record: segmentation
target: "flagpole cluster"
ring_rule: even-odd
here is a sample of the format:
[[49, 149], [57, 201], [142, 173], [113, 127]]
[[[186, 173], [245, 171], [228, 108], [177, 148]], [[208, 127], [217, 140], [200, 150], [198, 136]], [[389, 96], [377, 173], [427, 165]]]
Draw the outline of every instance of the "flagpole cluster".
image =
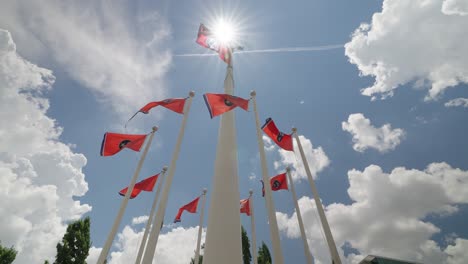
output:
[[101, 251], [100, 255], [98, 259], [97, 264], [103, 264], [106, 259], [111, 246], [116, 234], [124, 213], [134, 187], [142, 166], [147, 154], [155, 133], [158, 129], [155, 125], [152, 129], [152, 131], [143, 153], [139, 161], [136, 169], [124, 198], [121, 203], [120, 209], [105, 243]]

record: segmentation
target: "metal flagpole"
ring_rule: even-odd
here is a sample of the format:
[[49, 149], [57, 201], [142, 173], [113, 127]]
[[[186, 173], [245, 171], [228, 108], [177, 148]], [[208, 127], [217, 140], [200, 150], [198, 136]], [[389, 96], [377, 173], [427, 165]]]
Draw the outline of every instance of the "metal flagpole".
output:
[[289, 166], [286, 169], [290, 188], [295, 206], [296, 212], [297, 217], [303, 242], [305, 256], [308, 264], [312, 264], [313, 262], [312, 256], [309, 248], [306, 235], [302, 218], [300, 209], [299, 207], [297, 198], [295, 190], [290, 171], [291, 170]]
[[341, 264], [341, 260], [334, 241], [327, 219], [324, 211], [323, 206], [320, 200], [319, 195], [314, 182], [309, 166], [302, 147], [301, 143], [297, 134], [297, 128], [292, 128], [293, 135], [296, 140], [303, 162], [304, 167], [306, 171], [308, 179], [314, 198], [319, 215], [325, 235], [332, 259], [333, 264]]
[[146, 224], [144, 233], [139, 249], [135, 263], [136, 264], [140, 264], [143, 255], [144, 249], [147, 243], [147, 240], [151, 226], [151, 224], [153, 221], [158, 199], [162, 184], [164, 183], [164, 177], [167, 170], [167, 166], [164, 166], [162, 172], [158, 178], [158, 185], [153, 202], [150, 212], [149, 217]]
[[200, 247], [202, 232], [203, 221], [205, 205], [206, 201], [206, 196], [207, 190], [205, 189], [203, 190], [202, 199], [202, 206], [200, 214], [200, 218], [198, 234], [196, 251], [195, 256], [195, 264], [199, 264]]
[[158, 129], [155, 125], [152, 129], [152, 131], [143, 153], [139, 161], [124, 198], [121, 203], [119, 211], [109, 234], [98, 259], [97, 264], [103, 264], [106, 259], [111, 246], [116, 234], [124, 213], [135, 184], [146, 156], [152, 141], [155, 133]]
[[251, 93], [256, 124], [257, 137], [260, 156], [262, 169], [262, 177], [264, 184], [265, 188], [265, 200], [267, 208], [271, 240], [272, 240], [273, 252], [274, 259], [273, 260], [274, 263], [280, 264], [284, 263], [283, 257], [281, 249], [280, 239], [275, 211], [275, 207], [274, 202], [272, 198], [272, 194], [268, 172], [266, 158], [260, 125], [256, 102], [255, 96], [257, 92], [253, 91]]
[[258, 263], [257, 254], [256, 238], [255, 225], [254, 211], [253, 200], [253, 196], [252, 198], [253, 191], [251, 190], [249, 190], [250, 195], [249, 198], [249, 204], [251, 221], [251, 225], [252, 241], [252, 247], [253, 259], [253, 263], [256, 264]]
[[[210, 205], [203, 263], [206, 264], [237, 264], [242, 263], [242, 256], [241, 237], [240, 233], [241, 227], [239, 209], [240, 211], [239, 196], [237, 157], [235, 119], [234, 111], [222, 114], [219, 128], [214, 173], [211, 192]], [[224, 93], [232, 95], [234, 89], [232, 57], [227, 67], [226, 77], [224, 83]]]
[[184, 110], [184, 114], [181, 126], [179, 132], [177, 142], [175, 148], [168, 171], [168, 175], [164, 185], [162, 196], [160, 201], [152, 227], [144, 255], [142, 264], [151, 264], [154, 257], [155, 252], [158, 239], [164, 218], [166, 208], [170, 189], [175, 172], [176, 165], [181, 145], [185, 130], [185, 128], [192, 100], [195, 94], [192, 90], [189, 94], [188, 102], [187, 102]]

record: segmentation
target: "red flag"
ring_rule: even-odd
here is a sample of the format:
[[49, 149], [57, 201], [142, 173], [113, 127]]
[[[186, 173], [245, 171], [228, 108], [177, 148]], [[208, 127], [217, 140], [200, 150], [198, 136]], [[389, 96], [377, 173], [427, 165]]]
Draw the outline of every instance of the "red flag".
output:
[[135, 151], [140, 151], [141, 148], [145, 140], [147, 135], [143, 134], [134, 135], [130, 134], [122, 134], [107, 132], [104, 136], [101, 147], [100, 156], [111, 156], [119, 152], [122, 148], [127, 148], [131, 149]]
[[200, 199], [200, 196], [198, 197], [189, 203], [181, 207], [178, 212], [174, 220], [174, 223], [181, 222], [181, 216], [184, 210], [185, 210], [191, 213], [196, 213], [197, 208], [199, 199]]
[[207, 93], [203, 95], [206, 104], [210, 113], [211, 118], [220, 115], [233, 109], [239, 107], [248, 112], [249, 99], [245, 99], [235, 96], [227, 94], [215, 94]]
[[151, 109], [158, 106], [161, 106], [180, 114], [183, 114], [184, 108], [185, 103], [187, 98], [169, 98], [171, 99], [166, 99], [161, 101], [157, 101], [151, 102], [145, 105], [128, 120], [127, 123], [131, 120], [140, 112], [146, 114], [148, 114]]
[[288, 186], [287, 182], [286, 173], [281, 173], [283, 174], [280, 174], [271, 178], [270, 180], [271, 190], [273, 191], [277, 191], [283, 189], [288, 190]]
[[262, 126], [262, 130], [280, 147], [285, 150], [289, 151], [293, 151], [293, 143], [291, 134], [285, 134], [279, 131], [274, 122], [271, 118], [267, 118], [269, 119], [266, 119], [266, 123]]
[[200, 25], [196, 42], [197, 43], [202, 46], [218, 52], [220, 58], [225, 62], [229, 64], [231, 55], [231, 52], [229, 48], [220, 44], [213, 36], [212, 32], [205, 26], [201, 23]]
[[250, 199], [244, 199], [240, 201], [240, 213], [244, 213], [249, 216], [251, 215], [250, 203]]
[[[153, 189], [156, 183], [159, 176], [159, 174], [152, 176], [145, 179], [135, 184], [131, 194], [130, 199], [132, 199], [138, 196], [141, 191], [145, 191], [149, 192], [153, 191]], [[121, 196], [125, 196], [126, 193], [129, 187], [125, 187], [127, 188], [122, 189], [119, 193]]]

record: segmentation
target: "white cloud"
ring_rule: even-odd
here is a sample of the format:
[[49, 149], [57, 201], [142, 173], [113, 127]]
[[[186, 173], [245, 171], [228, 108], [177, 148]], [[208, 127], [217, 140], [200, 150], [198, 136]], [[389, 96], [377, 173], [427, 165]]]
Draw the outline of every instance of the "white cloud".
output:
[[249, 180], [254, 181], [258, 178], [257, 177], [255, 173], [251, 172], [249, 176]]
[[[466, 260], [466, 252], [468, 252], [468, 239], [456, 239], [455, 244], [444, 249], [430, 238], [442, 230], [425, 219], [429, 215], [436, 217], [448, 217], [458, 210], [457, 205], [468, 203], [468, 171], [463, 171], [444, 163], [432, 163], [424, 170], [408, 169], [400, 167], [393, 169], [391, 173], [385, 173], [379, 166], [373, 165], [368, 166], [364, 171], [352, 170], [348, 171], [349, 186], [348, 193], [353, 203], [348, 205], [337, 203], [326, 206], [326, 214], [331, 227], [336, 244], [340, 247], [347, 243], [359, 252], [359, 255], [349, 255], [347, 262], [356, 263], [369, 254], [379, 255], [427, 263], [461, 263]], [[307, 197], [301, 197], [299, 201], [308, 237], [313, 255], [318, 259], [319, 263], [329, 263], [328, 249], [321, 233], [314, 201]], [[295, 212], [290, 215], [277, 212], [279, 228], [289, 237], [299, 237]]]
[[457, 15], [464, 16], [468, 15], [468, 1], [464, 0], [445, 0], [443, 3], [442, 8], [442, 12], [448, 15]]
[[[468, 83], [468, 54], [465, 49], [468, 44], [468, 19], [462, 16], [454, 15], [447, 15], [443, 10], [466, 10], [466, 1], [454, 1], [448, 0], [444, 2], [439, 0], [413, 1], [384, 0], [382, 11], [374, 14], [370, 24], [362, 24], [354, 33], [351, 41], [345, 45], [345, 54], [349, 57], [349, 61], [357, 66], [363, 76], [375, 76], [375, 83], [361, 91], [363, 95], [374, 97], [380, 95], [384, 98], [393, 95], [394, 90], [399, 86], [415, 81], [416, 87], [430, 87], [426, 100], [436, 99], [448, 88], [461, 83]], [[454, 5], [459, 9], [453, 9]]]
[[145, 215], [144, 216], [140, 216], [132, 218], [132, 225], [136, 225], [145, 223], [146, 224], [147, 220], [148, 222], [149, 216]]
[[[284, 171], [287, 166], [291, 166], [291, 174], [293, 181], [296, 181], [307, 178], [307, 176], [297, 144], [296, 140], [293, 140], [293, 145], [295, 152], [287, 151], [277, 147], [270, 139], [271, 145], [270, 151], [277, 149], [279, 156], [280, 160], [274, 161], [274, 168], [278, 171]], [[314, 179], [317, 178], [317, 174], [324, 169], [330, 164], [330, 160], [324, 151], [321, 147], [314, 148], [311, 140], [301, 135], [298, 136], [300, 140], [307, 160], [309, 165], [310, 170]]]
[[369, 148], [373, 148], [382, 153], [395, 149], [401, 142], [405, 135], [405, 132], [400, 128], [392, 129], [391, 124], [385, 124], [381, 127], [377, 128], [372, 125], [370, 120], [360, 113], [350, 114], [347, 122], [342, 122], [342, 129], [353, 135], [353, 149], [357, 151], [362, 152]]
[[264, 147], [265, 151], [269, 152], [275, 150], [275, 144], [268, 136], [264, 135], [263, 134], [262, 139], [264, 143]]
[[[194, 252], [196, 245], [198, 230], [198, 226], [186, 228], [181, 227], [173, 228], [168, 232], [160, 235], [157, 246], [156, 253], [153, 263], [164, 264], [183, 264], [190, 263], [190, 259], [194, 257]], [[129, 226], [125, 226], [122, 232], [118, 234], [116, 243], [115, 244], [117, 251], [110, 252], [109, 264], [114, 264], [133, 263], [135, 260], [139, 245], [143, 235], [144, 230], [139, 232]], [[90, 251], [90, 254], [87, 259], [87, 263], [95, 263], [101, 250], [102, 249], [93, 247]], [[202, 240], [201, 244], [203, 245], [205, 238], [206, 230], [204, 229], [202, 233]], [[203, 254], [203, 248], [200, 253]]]
[[0, 231], [3, 246], [13, 246], [19, 251], [15, 263], [41, 263], [55, 256], [56, 244], [61, 238], [66, 229], [66, 223], [81, 217], [85, 213], [92, 209], [89, 205], [81, 203], [73, 197], [83, 196], [89, 189], [82, 170], [87, 161], [84, 155], [73, 153], [69, 146], [59, 141], [62, 128], [46, 115], [50, 102], [42, 96], [52, 85], [55, 79], [51, 71], [32, 64], [19, 56], [16, 52], [16, 46], [8, 31], [0, 29], [0, 121], [0, 144], [2, 148], [0, 155]]
[[445, 107], [456, 107], [460, 106], [466, 108], [468, 108], [468, 98], [455, 98], [457, 99], [453, 99], [445, 103]]
[[40, 58], [46, 56], [54, 59], [58, 66], [73, 78], [92, 91], [101, 101], [111, 105], [118, 112], [127, 114], [124, 118], [128, 118], [128, 114], [133, 113], [149, 100], [163, 97], [165, 93], [163, 76], [167, 70], [171, 61], [171, 57], [169, 51], [163, 47], [170, 34], [170, 28], [163, 18], [156, 13], [150, 13], [146, 10], [128, 8], [126, 1], [60, 1], [56, 0], [41, 2], [23, 0], [3, 2], [0, 12], [0, 23], [14, 33], [23, 50], [31, 56]]

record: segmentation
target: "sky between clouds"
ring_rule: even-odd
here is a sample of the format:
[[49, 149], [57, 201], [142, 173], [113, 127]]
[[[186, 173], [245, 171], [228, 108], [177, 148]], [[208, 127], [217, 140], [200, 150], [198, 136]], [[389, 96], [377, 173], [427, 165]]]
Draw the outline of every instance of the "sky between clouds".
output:
[[[18, 248], [17, 263], [38, 263], [54, 259], [56, 243], [61, 239], [68, 222], [86, 215], [91, 215], [93, 244], [88, 261], [94, 264], [109, 228], [109, 222], [116, 214], [120, 199], [115, 193], [127, 184], [139, 154], [129, 152], [107, 159], [97, 156], [102, 135], [106, 131], [124, 132], [121, 124], [145, 102], [170, 97], [185, 97], [191, 88], [197, 93], [193, 107], [157, 253], [158, 263], [188, 263], [195, 247], [198, 217], [187, 213], [180, 225], [169, 224], [178, 208], [196, 196], [203, 187], [210, 188], [218, 120], [210, 120], [201, 100], [202, 92], [220, 92], [225, 66], [216, 57], [178, 58], [170, 54], [209, 52], [196, 46], [194, 39], [199, 22], [208, 22], [207, 10], [244, 15], [250, 33], [245, 36], [246, 48], [250, 50], [345, 44], [345, 49], [274, 54], [239, 54], [235, 59], [236, 94], [246, 98], [252, 88], [257, 90], [261, 118], [273, 117], [281, 130], [288, 133], [293, 125], [298, 126], [301, 140], [318, 186], [339, 251], [346, 263], [357, 263], [369, 253], [429, 263], [467, 263], [468, 233], [464, 222], [468, 214], [467, 127], [466, 122], [468, 67], [468, 2], [461, 0], [433, 0], [419, 1], [385, 0], [377, 3], [337, 1], [322, 3], [253, 3], [189, 2], [182, 6], [169, 2], [75, 1], [0, 1], [0, 142], [0, 238], [2, 245]], [[288, 164], [294, 167], [293, 175], [312, 253], [318, 263], [330, 263], [302, 164], [296, 155], [279, 149], [264, 136], [270, 175], [282, 172]], [[253, 188], [259, 239], [269, 242], [266, 214], [259, 192], [260, 167], [251, 113], [237, 112], [240, 200]], [[181, 118], [160, 110], [136, 118], [130, 131], [146, 131], [157, 121], [161, 128], [142, 174], [152, 174], [168, 162]], [[131, 201], [110, 257], [110, 263], [127, 263], [134, 258], [151, 200], [150, 194]], [[291, 263], [304, 263], [296, 218], [289, 192], [283, 191], [274, 195], [284, 254]], [[242, 223], [250, 233], [249, 219], [241, 215]]]

